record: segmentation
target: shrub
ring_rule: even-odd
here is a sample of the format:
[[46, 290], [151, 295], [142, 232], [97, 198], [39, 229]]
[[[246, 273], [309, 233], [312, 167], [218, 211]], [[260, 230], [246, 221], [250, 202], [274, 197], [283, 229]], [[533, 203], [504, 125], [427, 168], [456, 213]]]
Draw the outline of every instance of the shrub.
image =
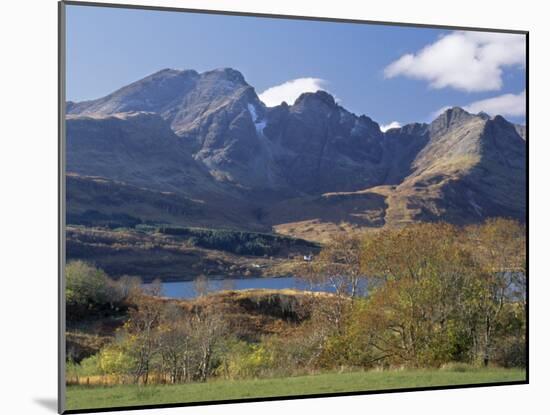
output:
[[108, 278], [106, 274], [101, 270], [82, 261], [74, 261], [66, 265], [66, 299], [67, 305], [84, 306], [107, 303], [110, 299], [109, 295]]
[[107, 309], [113, 309], [120, 305], [124, 298], [124, 290], [122, 290], [120, 285], [111, 280], [104, 271], [82, 261], [74, 261], [67, 264], [65, 271], [66, 273], [66, 295], [67, 319], [72, 320], [87, 317], [97, 312]]
[[67, 374], [70, 376], [79, 378], [80, 377], [99, 375], [102, 374], [99, 363], [99, 354], [96, 354], [84, 359], [79, 363], [72, 361], [67, 362]]
[[265, 344], [254, 344], [250, 345], [243, 342], [237, 342], [228, 353], [227, 362], [225, 366], [226, 375], [231, 379], [254, 378], [262, 376], [273, 367], [273, 354]]
[[102, 374], [106, 375], [123, 376], [131, 374], [136, 365], [135, 359], [126, 351], [125, 344], [120, 344], [114, 343], [103, 348], [100, 352], [97, 361], [98, 367]]

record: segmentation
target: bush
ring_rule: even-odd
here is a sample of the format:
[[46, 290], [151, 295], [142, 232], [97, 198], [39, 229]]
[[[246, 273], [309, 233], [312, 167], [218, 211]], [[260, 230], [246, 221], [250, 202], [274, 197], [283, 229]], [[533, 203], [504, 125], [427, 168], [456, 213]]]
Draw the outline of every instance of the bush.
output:
[[72, 361], [68, 361], [66, 369], [68, 377], [79, 378], [89, 376], [101, 375], [102, 374], [99, 363], [99, 354], [96, 354], [84, 359], [79, 363]]
[[119, 285], [110, 279], [104, 271], [82, 261], [74, 261], [67, 264], [65, 271], [66, 275], [66, 294], [67, 320], [73, 320], [85, 317], [106, 309], [113, 309], [120, 305], [124, 298], [124, 294]]
[[101, 270], [90, 265], [82, 261], [74, 261], [66, 265], [66, 301], [68, 306], [83, 306], [103, 304], [107, 303], [110, 299], [109, 295], [108, 278], [106, 274]]
[[123, 376], [131, 374], [136, 365], [136, 361], [126, 350], [125, 344], [121, 344], [113, 343], [103, 348], [100, 352], [97, 361], [98, 367], [102, 374], [106, 375]]
[[228, 378], [233, 379], [254, 378], [261, 377], [273, 367], [273, 353], [263, 344], [249, 344], [242, 342], [238, 342], [232, 347], [227, 356], [227, 360], [225, 365], [219, 366], [225, 368], [225, 374]]

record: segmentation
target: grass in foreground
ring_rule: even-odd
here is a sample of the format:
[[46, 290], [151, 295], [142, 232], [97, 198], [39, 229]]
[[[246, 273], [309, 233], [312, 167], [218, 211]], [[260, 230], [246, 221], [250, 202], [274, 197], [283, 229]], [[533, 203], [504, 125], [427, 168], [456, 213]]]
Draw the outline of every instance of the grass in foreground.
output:
[[203, 383], [146, 386], [124, 385], [108, 387], [93, 387], [73, 386], [67, 387], [67, 409], [87, 409], [120, 406], [127, 406], [193, 402], [300, 395], [327, 393], [382, 390], [387, 389], [458, 385], [501, 382], [524, 381], [526, 375], [525, 370], [519, 369], [467, 369], [463, 371], [441, 370], [429, 370], [335, 373], [284, 378], [232, 381], [214, 381]]

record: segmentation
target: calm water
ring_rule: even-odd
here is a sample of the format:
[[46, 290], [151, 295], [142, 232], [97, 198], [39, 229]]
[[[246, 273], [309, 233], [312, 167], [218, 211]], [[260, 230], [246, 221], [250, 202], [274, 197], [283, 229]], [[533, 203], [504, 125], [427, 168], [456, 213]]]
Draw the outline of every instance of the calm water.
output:
[[[334, 287], [327, 284], [322, 284], [312, 285], [299, 278], [293, 277], [274, 277], [269, 278], [214, 279], [208, 281], [208, 292], [230, 290], [263, 289], [292, 289], [322, 292], [335, 292]], [[194, 281], [183, 281], [181, 282], [166, 282], [162, 283], [163, 293], [165, 297], [188, 299], [197, 297]], [[509, 295], [514, 295], [519, 298], [525, 295], [523, 289], [510, 282], [509, 291]], [[367, 284], [364, 279], [358, 286], [359, 295], [366, 295], [367, 291]]]
[[[235, 279], [209, 280], [209, 291], [232, 290], [259, 289], [294, 289], [315, 291], [334, 292], [334, 287], [327, 285], [317, 285], [313, 286], [306, 282], [296, 277], [279, 277], [275, 278], [251, 278]], [[174, 298], [193, 298], [197, 296], [194, 283], [193, 281], [184, 281], [182, 282], [166, 282], [162, 284], [164, 296]]]

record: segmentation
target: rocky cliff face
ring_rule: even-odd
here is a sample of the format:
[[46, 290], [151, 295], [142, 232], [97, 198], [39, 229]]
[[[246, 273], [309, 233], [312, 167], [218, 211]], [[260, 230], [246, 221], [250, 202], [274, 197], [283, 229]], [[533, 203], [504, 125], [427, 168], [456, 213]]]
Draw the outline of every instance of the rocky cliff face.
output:
[[437, 220], [441, 218], [459, 223], [477, 222], [487, 217], [498, 216], [513, 217], [524, 220], [526, 205], [526, 153], [525, 142], [517, 133], [514, 126], [499, 116], [492, 119], [481, 115], [472, 115], [459, 108], [448, 109], [425, 129], [426, 143], [410, 164], [411, 171], [395, 189], [389, 199], [388, 220], [393, 223], [406, 222], [413, 220]]
[[98, 114], [84, 115], [67, 115], [67, 171], [90, 176], [101, 176], [143, 187], [186, 193], [202, 187], [212, 187], [216, 184], [205, 167], [194, 159], [184, 143], [173, 133], [168, 123], [155, 113], [145, 112], [128, 112], [109, 115]]
[[[448, 109], [430, 124], [411, 124], [382, 133], [378, 124], [366, 116], [357, 116], [336, 103], [333, 97], [326, 92], [304, 93], [291, 105], [283, 104], [269, 109], [260, 101], [255, 91], [237, 70], [227, 68], [200, 73], [193, 71], [163, 70], [95, 101], [68, 104], [67, 131], [67, 171], [87, 176], [99, 176], [157, 191], [168, 191], [191, 197], [200, 196], [206, 204], [230, 200], [236, 211], [243, 211], [243, 220], [267, 228], [281, 224], [273, 206], [286, 200], [298, 210], [305, 206], [316, 212], [310, 219], [302, 211], [293, 218], [286, 210], [284, 221], [290, 223], [333, 217], [310, 207], [317, 197], [331, 198], [326, 208], [340, 212], [338, 219], [368, 226], [395, 225], [422, 220], [447, 220], [460, 223], [479, 221], [492, 216], [507, 216], [524, 219], [526, 211], [526, 155], [525, 128], [510, 123], [500, 116], [492, 118], [484, 114], [471, 114], [459, 108]], [[353, 204], [349, 201], [369, 199], [368, 203]], [[384, 204], [369, 202], [384, 199]]]

